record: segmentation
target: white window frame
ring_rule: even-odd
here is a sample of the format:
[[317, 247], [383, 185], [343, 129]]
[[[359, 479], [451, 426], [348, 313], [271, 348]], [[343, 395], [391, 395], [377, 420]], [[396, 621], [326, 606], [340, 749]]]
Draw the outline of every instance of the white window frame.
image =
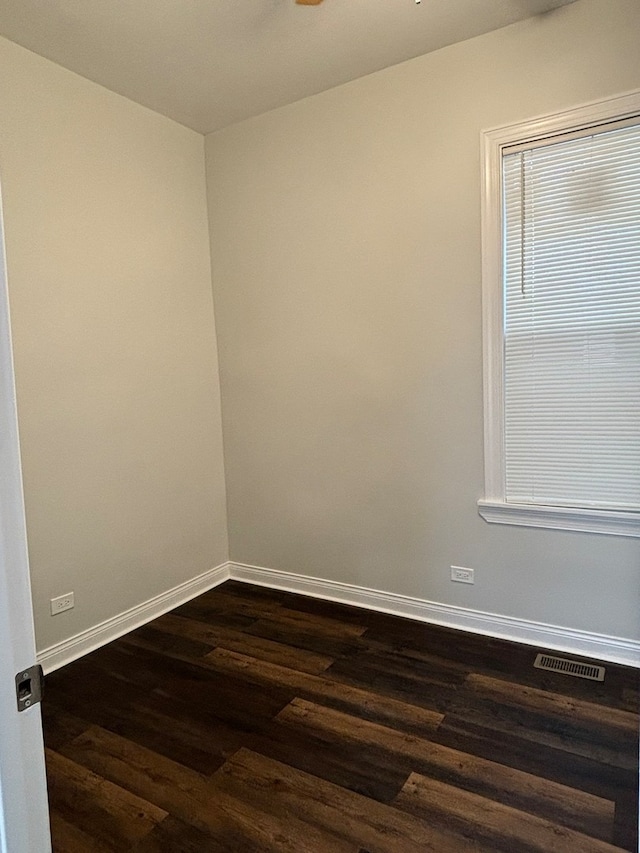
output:
[[503, 150], [514, 145], [534, 143], [556, 135], [582, 131], [599, 125], [640, 116], [640, 90], [627, 94], [582, 106], [578, 108], [524, 122], [482, 132], [481, 137], [483, 171], [482, 180], [482, 262], [484, 390], [484, 431], [485, 495], [478, 503], [479, 513], [487, 522], [532, 527], [538, 527], [636, 537], [640, 537], [640, 512], [617, 511], [506, 503], [504, 440], [504, 289], [503, 256], [502, 167]]

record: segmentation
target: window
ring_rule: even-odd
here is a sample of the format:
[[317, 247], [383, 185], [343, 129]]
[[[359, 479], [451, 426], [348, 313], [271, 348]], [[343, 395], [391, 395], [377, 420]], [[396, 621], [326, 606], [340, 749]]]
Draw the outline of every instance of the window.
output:
[[637, 93], [541, 120], [484, 133], [483, 276], [485, 373], [485, 499], [479, 502], [479, 511], [486, 521], [635, 536], [640, 536], [640, 97]]

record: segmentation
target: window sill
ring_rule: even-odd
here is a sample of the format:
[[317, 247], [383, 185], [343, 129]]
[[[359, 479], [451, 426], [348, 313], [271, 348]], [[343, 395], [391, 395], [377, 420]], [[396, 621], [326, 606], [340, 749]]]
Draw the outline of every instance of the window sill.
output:
[[478, 500], [478, 513], [489, 523], [507, 524], [512, 525], [586, 532], [640, 538], [640, 512], [631, 512], [553, 507], [519, 504], [512, 504], [499, 501]]

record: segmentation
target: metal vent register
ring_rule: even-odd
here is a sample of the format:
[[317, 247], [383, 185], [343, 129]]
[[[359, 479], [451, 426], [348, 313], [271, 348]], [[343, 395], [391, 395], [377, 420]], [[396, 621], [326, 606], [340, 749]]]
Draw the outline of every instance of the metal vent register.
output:
[[534, 663], [534, 667], [545, 670], [563, 673], [569, 675], [595, 681], [604, 681], [605, 675], [605, 667], [596, 665], [573, 661], [568, 659], [557, 657], [539, 653]]

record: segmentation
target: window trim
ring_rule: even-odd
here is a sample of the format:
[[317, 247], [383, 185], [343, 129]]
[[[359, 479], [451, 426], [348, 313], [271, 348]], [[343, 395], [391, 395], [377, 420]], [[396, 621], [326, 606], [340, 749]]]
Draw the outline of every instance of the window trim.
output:
[[504, 372], [503, 357], [504, 333], [502, 187], [502, 160], [504, 149], [535, 143], [560, 134], [580, 132], [599, 125], [640, 117], [640, 89], [617, 97], [591, 103], [566, 111], [481, 132], [482, 167], [481, 234], [482, 258], [484, 441], [485, 495], [478, 502], [478, 511], [486, 522], [636, 537], [640, 537], [640, 512], [517, 504], [506, 502], [504, 444]]

